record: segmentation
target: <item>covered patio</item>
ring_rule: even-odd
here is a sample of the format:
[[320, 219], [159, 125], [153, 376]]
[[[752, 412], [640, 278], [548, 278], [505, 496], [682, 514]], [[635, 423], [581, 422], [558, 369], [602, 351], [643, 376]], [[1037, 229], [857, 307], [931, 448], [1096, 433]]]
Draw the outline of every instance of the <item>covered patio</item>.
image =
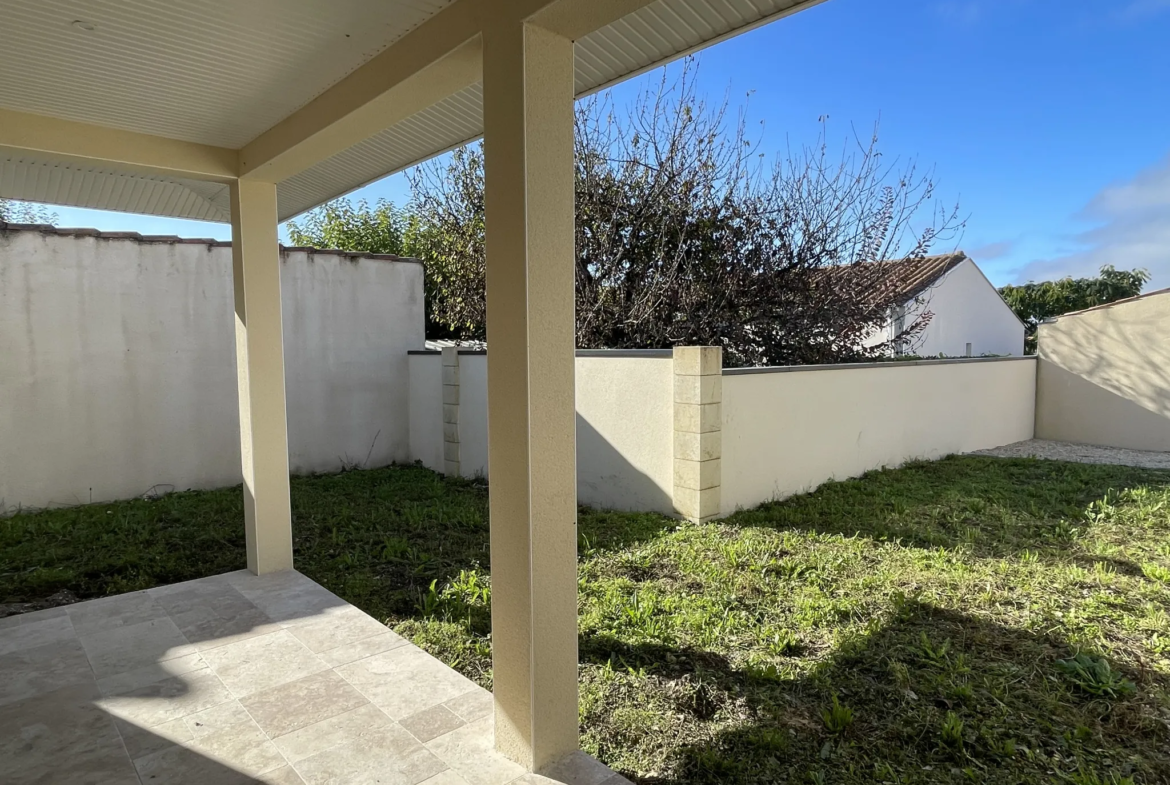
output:
[[[813, 4], [797, 0], [200, 0], [166, 3], [7, 0], [0, 68], [0, 197], [231, 223], [248, 572], [6, 620], [0, 627], [0, 725], [5, 734], [3, 769], [22, 782], [506, 782], [539, 770], [573, 782], [603, 783], [611, 773], [575, 753], [578, 748], [574, 406], [573, 100], [685, 54]], [[323, 202], [482, 135], [485, 141], [489, 358], [489, 433], [494, 696], [490, 696], [293, 571], [277, 223]], [[367, 761], [361, 772], [334, 770], [330, 750], [313, 748], [339, 716], [359, 716], [371, 716], [341, 730], [345, 761]], [[277, 710], [293, 697], [324, 709]], [[319, 718], [286, 731], [289, 717]], [[564, 760], [588, 773], [567, 774]]]
[[116, 783], [389, 783], [442, 785], [565, 782], [616, 785], [626, 780], [580, 752], [564, 759], [547, 772], [554, 780], [531, 773], [494, 750], [491, 694], [301, 574], [291, 570], [256, 576], [247, 570], [0, 619], [0, 740], [6, 782]]

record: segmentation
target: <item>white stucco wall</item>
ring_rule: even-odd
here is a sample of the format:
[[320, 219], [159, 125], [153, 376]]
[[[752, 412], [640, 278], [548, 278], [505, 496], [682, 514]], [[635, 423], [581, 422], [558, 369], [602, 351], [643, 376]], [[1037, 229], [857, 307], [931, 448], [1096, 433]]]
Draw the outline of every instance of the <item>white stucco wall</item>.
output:
[[723, 372], [722, 512], [727, 515], [737, 509], [812, 489], [827, 480], [853, 477], [871, 469], [899, 465], [910, 459], [929, 458], [1003, 445], [1033, 437], [1036, 372], [1034, 357], [993, 360], [932, 361], [851, 366], [815, 366], [750, 373]]
[[[668, 352], [587, 352], [576, 358], [577, 448], [578, 499], [582, 503], [610, 509], [671, 512], [673, 480], [673, 364]], [[459, 428], [461, 473], [465, 476], [488, 475], [487, 407], [487, 356], [478, 352], [460, 352]], [[437, 471], [443, 471], [441, 384], [441, 356], [435, 353], [411, 355], [411, 405], [413, 457]]]
[[1067, 314], [1040, 325], [1038, 331], [1039, 362], [1036, 436], [1040, 438], [1142, 450], [1170, 451], [1170, 289], [1076, 313]]
[[[140, 242], [135, 240], [67, 236], [22, 230], [0, 233], [0, 500], [7, 507], [37, 507], [130, 497], [162, 484], [180, 489], [217, 487], [241, 482], [230, 247], [221, 244]], [[282, 256], [282, 281], [291, 469], [295, 472], [332, 471], [348, 464], [380, 465], [410, 458], [407, 350], [423, 346], [422, 265], [295, 251]]]
[[459, 357], [460, 365], [460, 433], [461, 470], [464, 477], [488, 476], [487, 388], [487, 354], [482, 353], [461, 353]]
[[1018, 319], [972, 260], [966, 259], [949, 272], [924, 295], [926, 303], [911, 308], [907, 317], [908, 323], [924, 309], [932, 313], [933, 317], [921, 335], [915, 341], [909, 352], [923, 357], [942, 355], [953, 357], [965, 356], [967, 343], [971, 343], [971, 355], [1023, 355], [1025, 326]]
[[577, 449], [578, 498], [581, 503], [611, 509], [672, 512], [673, 474], [673, 402], [674, 390], [673, 361], [669, 355], [622, 356], [616, 352], [611, 356], [578, 356], [576, 364]]
[[419, 461], [425, 466], [437, 472], [444, 472], [443, 445], [442, 364], [439, 352], [424, 352], [420, 350], [408, 355], [409, 383], [409, 437], [410, 459]]

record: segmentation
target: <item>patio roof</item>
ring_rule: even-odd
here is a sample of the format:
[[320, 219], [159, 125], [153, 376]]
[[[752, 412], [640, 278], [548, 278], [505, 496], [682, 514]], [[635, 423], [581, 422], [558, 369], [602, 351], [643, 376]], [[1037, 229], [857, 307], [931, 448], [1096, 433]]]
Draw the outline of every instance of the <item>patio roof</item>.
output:
[[248, 569], [257, 576], [293, 568], [278, 222], [369, 181], [484, 134], [487, 324], [493, 347], [488, 359], [494, 740], [497, 750], [529, 772], [545, 770], [578, 750], [576, 523], [573, 283], [573, 98], [818, 0], [188, 0], [162, 4], [138, 0], [8, 0], [0, 42], [0, 197], [231, 222], [241, 460]]
[[[194, 0], [182, 3], [95, 3], [78, 0], [19, 0], [6, 6], [0, 46], [0, 197], [212, 221], [229, 221], [227, 180], [256, 159], [271, 169], [262, 179], [278, 184], [278, 214], [282, 220], [482, 135], [480, 0], [301, 0], [293, 5], [273, 0]], [[813, 3], [805, 0], [603, 0], [590, 3], [519, 1], [544, 13], [546, 23], [575, 41], [575, 91], [581, 96]], [[152, 146], [172, 142], [169, 152], [183, 150], [190, 158], [187, 172], [177, 171], [173, 162], [156, 173], [144, 174], [138, 166], [119, 166], [120, 155], [101, 148], [131, 146], [145, 155]], [[93, 126], [91, 160], [77, 160], [55, 137], [74, 135], [76, 123]], [[145, 135], [135, 140], [109, 131], [115, 130]]]

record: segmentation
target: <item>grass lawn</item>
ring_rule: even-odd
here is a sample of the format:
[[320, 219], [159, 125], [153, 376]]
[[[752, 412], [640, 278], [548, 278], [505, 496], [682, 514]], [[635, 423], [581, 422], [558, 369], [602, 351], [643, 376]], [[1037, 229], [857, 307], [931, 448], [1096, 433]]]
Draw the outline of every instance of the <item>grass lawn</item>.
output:
[[[584, 748], [640, 783], [1169, 783], [1170, 771], [1170, 472], [1028, 460], [958, 457], [878, 472], [700, 526], [652, 515], [581, 511], [579, 569], [582, 732]], [[441, 477], [416, 466], [293, 479], [297, 568], [482, 683], [490, 686], [488, 534], [485, 486]], [[243, 567], [241, 492], [229, 489], [18, 515], [0, 522], [0, 603], [36, 600], [66, 589], [83, 598], [173, 582]]]

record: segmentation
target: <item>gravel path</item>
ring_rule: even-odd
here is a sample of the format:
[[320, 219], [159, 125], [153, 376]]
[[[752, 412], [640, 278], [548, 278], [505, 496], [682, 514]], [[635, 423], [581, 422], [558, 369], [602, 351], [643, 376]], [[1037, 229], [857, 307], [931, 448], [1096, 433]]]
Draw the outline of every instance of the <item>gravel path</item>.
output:
[[1170, 469], [1170, 452], [1156, 452], [1070, 443], [1037, 439], [1014, 443], [993, 449], [977, 451], [970, 454], [1000, 457], [1030, 457], [1086, 463], [1124, 465], [1144, 468], [1163, 469]]

